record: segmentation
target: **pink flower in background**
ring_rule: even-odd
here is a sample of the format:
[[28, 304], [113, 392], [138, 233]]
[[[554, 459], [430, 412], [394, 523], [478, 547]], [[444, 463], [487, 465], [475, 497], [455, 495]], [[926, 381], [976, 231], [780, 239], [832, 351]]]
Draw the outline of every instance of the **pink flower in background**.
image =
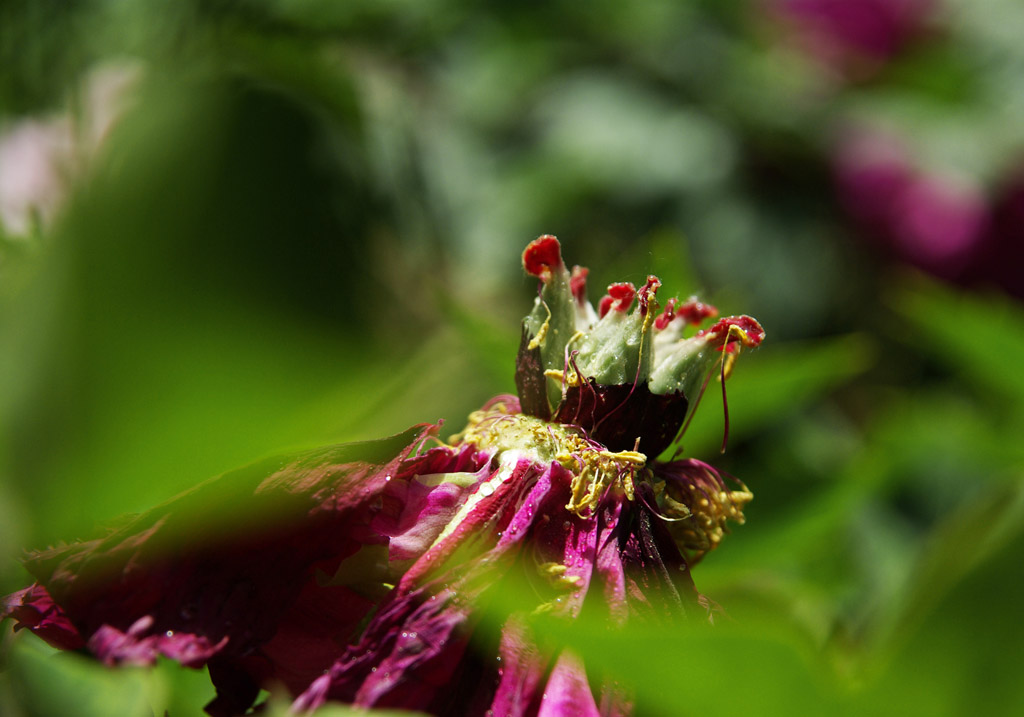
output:
[[73, 142], [70, 122], [64, 118], [50, 121], [24, 120], [8, 128], [0, 134], [0, 225], [10, 236], [26, 236], [31, 234], [37, 226], [51, 223], [64, 199], [73, 157]]
[[262, 688], [287, 687], [299, 712], [330, 702], [419, 710], [441, 715], [623, 715], [632, 712], [628, 691], [613, 680], [586, 674], [585, 658], [534, 634], [531, 623], [538, 613], [569, 621], [587, 609], [616, 627], [637, 621], [667, 622], [707, 616], [708, 604], [696, 590], [689, 569], [719, 542], [752, 496], [742, 484], [693, 459], [657, 460], [676, 442], [713, 374], [725, 380], [741, 348], [760, 345], [765, 331], [749, 316], [728, 317], [696, 333], [692, 327], [718, 312], [696, 300], [670, 300], [659, 315], [656, 294], [661, 283], [653, 276], [638, 290], [627, 284], [611, 285], [600, 316], [586, 298], [585, 270], [567, 271], [554, 236], [532, 241], [522, 256], [526, 270], [540, 279], [540, 291], [524, 326], [515, 372], [519, 396], [498, 396], [472, 415], [463, 431], [442, 444], [435, 426], [421, 426], [387, 440], [333, 447], [263, 462], [218, 478], [137, 518], [106, 538], [36, 553], [26, 562], [37, 583], [4, 599], [2, 613], [59, 648], [86, 648], [107, 665], [149, 663], [161, 655], [191, 667], [208, 666], [218, 696], [206, 709], [212, 715], [242, 715]]
[[137, 83], [141, 70], [135, 63], [121, 61], [94, 69], [83, 84], [84, 103], [77, 111], [49, 119], [24, 119], [5, 127], [0, 122], [0, 228], [11, 237], [25, 237], [52, 224], [64, 203], [72, 183], [83, 171], [85, 164], [97, 151], [118, 119], [126, 109], [131, 90]]
[[922, 175], [917, 177], [898, 195], [894, 209], [893, 235], [899, 243], [901, 249], [912, 261], [941, 275], [956, 274], [958, 266], [963, 266], [970, 255], [978, 250], [989, 222], [989, 207], [981, 189], [969, 181], [951, 177]]
[[926, 32], [934, 14], [936, 3], [932, 0], [774, 0], [770, 3], [771, 13], [780, 19], [788, 30], [791, 41], [812, 57], [850, 79], [860, 80], [871, 76], [905, 49], [908, 45]]
[[953, 278], [959, 277], [985, 243], [990, 220], [990, 209], [982, 189], [968, 178], [929, 173], [918, 168], [897, 138], [875, 132], [857, 132], [847, 135], [841, 142], [835, 157], [835, 176], [840, 199], [847, 212], [876, 243], [887, 247], [902, 259], [942, 277]]

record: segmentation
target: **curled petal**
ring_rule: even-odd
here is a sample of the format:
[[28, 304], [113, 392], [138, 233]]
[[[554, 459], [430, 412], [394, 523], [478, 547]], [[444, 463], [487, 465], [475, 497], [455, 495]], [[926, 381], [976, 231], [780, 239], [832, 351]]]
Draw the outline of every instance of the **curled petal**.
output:
[[15, 629], [28, 629], [43, 639], [49, 644], [60, 649], [75, 650], [84, 646], [84, 642], [78, 630], [65, 613], [53, 600], [46, 588], [36, 583], [28, 587], [5, 597], [0, 605], [0, 620], [12, 618], [16, 621]]
[[168, 630], [162, 634], [151, 632], [155, 620], [148, 615], [138, 619], [126, 632], [109, 625], [103, 625], [90, 636], [88, 647], [106, 665], [125, 664], [149, 665], [161, 654], [188, 667], [201, 667], [225, 647], [229, 639], [226, 635], [215, 645], [206, 636]]

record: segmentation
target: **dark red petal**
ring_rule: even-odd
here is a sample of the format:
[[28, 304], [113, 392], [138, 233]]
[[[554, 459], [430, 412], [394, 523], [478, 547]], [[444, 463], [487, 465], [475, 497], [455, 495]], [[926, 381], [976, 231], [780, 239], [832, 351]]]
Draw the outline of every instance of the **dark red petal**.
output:
[[0, 620], [12, 618], [16, 621], [15, 630], [27, 628], [53, 646], [61, 649], [74, 650], [83, 647], [85, 643], [78, 630], [42, 585], [35, 583], [29, 587], [5, 597], [1, 605]]
[[698, 602], [701, 596], [696, 590], [686, 562], [664, 521], [648, 507], [657, 504], [651, 484], [642, 482], [635, 485], [638, 500], [629, 505], [629, 517], [623, 516], [620, 523], [625, 529], [621, 531], [620, 556], [626, 581], [626, 593], [632, 615], [651, 618], [660, 621], [667, 619], [685, 619], [686, 607]]
[[357, 637], [359, 619], [368, 614], [375, 601], [344, 586], [319, 586], [314, 581], [306, 584], [295, 602], [281, 620], [279, 628], [272, 639], [261, 647], [261, 651], [274, 668], [274, 679], [282, 681], [294, 694], [300, 693], [333, 662], [349, 643]]
[[103, 625], [93, 633], [88, 642], [89, 650], [107, 665], [127, 664], [142, 665], [152, 664], [158, 656], [163, 655], [179, 662], [184, 666], [197, 668], [204, 665], [225, 647], [229, 638], [225, 636], [215, 643], [205, 636], [187, 632], [168, 630], [162, 633], [152, 631], [155, 619], [147, 615], [137, 620], [125, 632], [109, 625]]

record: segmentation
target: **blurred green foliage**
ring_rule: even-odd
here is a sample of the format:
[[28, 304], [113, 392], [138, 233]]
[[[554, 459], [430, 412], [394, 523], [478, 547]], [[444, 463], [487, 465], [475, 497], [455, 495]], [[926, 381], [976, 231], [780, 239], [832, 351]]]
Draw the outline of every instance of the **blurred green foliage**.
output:
[[[1024, 167], [1024, 13], [1010, 0], [923, 2], [922, 28], [888, 54], [836, 65], [803, 50], [799, 23], [767, 2], [514, 3], [227, 0], [160, 4], [83, 0], [74, 3], [12, 2], [0, 8], [0, 130], [9, 135], [26, 120], [64, 132], [52, 190], [61, 206], [20, 232], [0, 213], [0, 593], [27, 580], [16, 559], [23, 549], [89, 536], [122, 513], [140, 511], [214, 474], [282, 450], [385, 435], [444, 417], [450, 432], [488, 396], [510, 389], [519, 322], [534, 292], [517, 265], [520, 248], [541, 232], [560, 236], [567, 259], [590, 265], [592, 294], [610, 281], [662, 276], [666, 295], [696, 292], [729, 313], [753, 313], [769, 331], [766, 347], [742, 359], [729, 383], [730, 443], [722, 457], [722, 398], [713, 384], [682, 446], [739, 477], [756, 493], [747, 521], [693, 572], [699, 589], [726, 609], [713, 628], [615, 634], [600, 625], [548, 626], [594, 665], [635, 683], [640, 707], [648, 714], [837, 713], [1007, 714], [1024, 707], [1021, 605], [1024, 510], [1024, 311], [984, 275], [956, 286], [917, 274], [849, 218], [832, 177], [835, 142], [848, 127], [869, 124], [900, 132], [923, 168], [960, 172], [994, 200], [1004, 179]], [[193, 714], [212, 694], [207, 679], [172, 665], [113, 673], [76, 655], [54, 655], [36, 640], [3, 635], [0, 710], [5, 715]], [[130, 78], [127, 90], [107, 87], [111, 68]]]

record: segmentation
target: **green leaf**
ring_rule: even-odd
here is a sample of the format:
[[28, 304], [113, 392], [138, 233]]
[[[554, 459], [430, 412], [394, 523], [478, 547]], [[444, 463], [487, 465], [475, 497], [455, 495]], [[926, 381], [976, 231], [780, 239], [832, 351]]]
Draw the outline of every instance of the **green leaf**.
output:
[[10, 680], [10, 700], [22, 714], [37, 717], [63, 717], [71, 715], [78, 717], [109, 717], [113, 715], [128, 717], [151, 717], [153, 713], [152, 696], [162, 703], [161, 687], [154, 684], [148, 671], [141, 668], [127, 668], [112, 670], [95, 661], [73, 653], [57, 653], [36, 637], [26, 633], [14, 637], [7, 669]]
[[1024, 405], [1024, 372], [1019, 370], [1024, 364], [1024, 312], [1018, 304], [1005, 297], [976, 295], [954, 290], [919, 277], [915, 282], [898, 284], [903, 288], [894, 292], [891, 302], [899, 313], [909, 321], [912, 332], [911, 337], [920, 339], [939, 357], [955, 368], [963, 371], [970, 380], [1007, 398], [1018, 408]]
[[[423, 712], [394, 709], [369, 709], [340, 704], [327, 704], [310, 713], [316, 717], [409, 717], [426, 716]], [[283, 699], [273, 698], [268, 701], [266, 715], [270, 717], [295, 717], [290, 708], [290, 703]]]

